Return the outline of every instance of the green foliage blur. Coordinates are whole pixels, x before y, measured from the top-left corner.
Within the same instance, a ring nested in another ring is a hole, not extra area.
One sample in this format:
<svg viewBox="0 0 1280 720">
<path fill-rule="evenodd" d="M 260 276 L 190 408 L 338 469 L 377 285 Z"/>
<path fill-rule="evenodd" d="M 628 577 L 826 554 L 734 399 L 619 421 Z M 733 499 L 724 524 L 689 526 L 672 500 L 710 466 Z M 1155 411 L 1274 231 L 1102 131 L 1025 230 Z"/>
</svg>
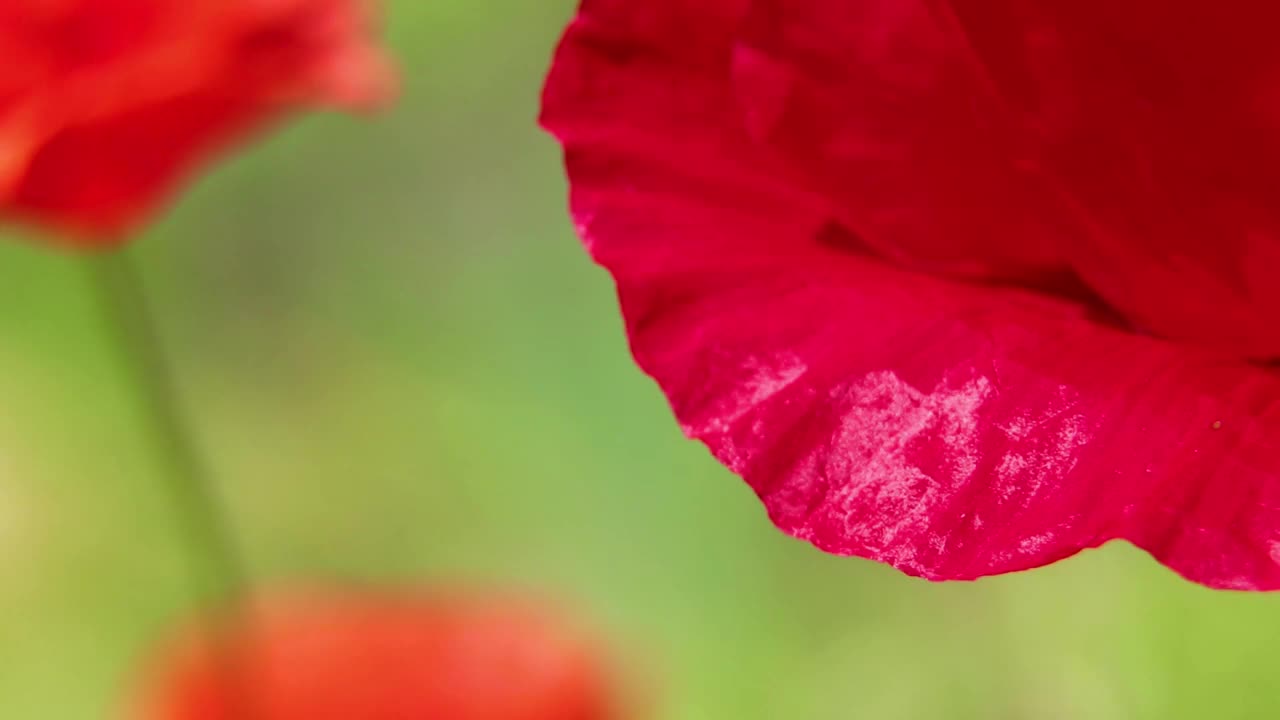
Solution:
<svg viewBox="0 0 1280 720">
<path fill-rule="evenodd" d="M 656 720 L 859 719 L 1087 720 L 1280 717 L 1280 597 L 1211 592 L 1184 582 L 1130 546 L 1114 545 L 1043 570 L 966 584 L 932 585 L 865 561 L 828 557 L 773 530 L 750 490 L 679 433 L 658 390 L 630 362 L 609 279 L 580 250 L 568 219 L 558 149 L 534 124 L 542 75 L 574 0 L 399 0 L 388 7 L 389 40 L 403 65 L 403 97 L 395 110 L 371 121 L 332 116 L 308 117 L 205 175 L 135 246 L 192 414 L 257 579 L 265 583 L 497 581 L 566 597 L 607 630 Z M 0 245 L 0 719 L 47 720 L 109 718 L 150 643 L 196 605 L 178 526 L 89 278 L 90 258 L 49 250 L 10 230 Z"/>
</svg>

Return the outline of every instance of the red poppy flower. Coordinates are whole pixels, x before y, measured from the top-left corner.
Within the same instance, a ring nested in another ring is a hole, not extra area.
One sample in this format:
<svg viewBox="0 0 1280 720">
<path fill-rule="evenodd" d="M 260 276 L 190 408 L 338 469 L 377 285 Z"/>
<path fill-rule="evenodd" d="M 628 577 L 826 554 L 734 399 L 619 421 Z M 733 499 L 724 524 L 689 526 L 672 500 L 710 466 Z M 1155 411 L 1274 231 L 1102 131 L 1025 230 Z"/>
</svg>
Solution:
<svg viewBox="0 0 1280 720">
<path fill-rule="evenodd" d="M 586 0 L 560 47 L 545 91 L 543 123 L 564 143 L 574 220 L 590 251 L 615 277 L 635 357 L 667 393 L 682 426 L 755 489 L 777 526 L 830 552 L 873 558 L 929 579 L 964 579 L 1040 566 L 1116 538 L 1128 539 L 1191 580 L 1223 588 L 1280 588 L 1280 339 L 1280 44 L 1274 43 L 1280 5 L 1258 1 L 1017 0 Z"/>
<path fill-rule="evenodd" d="M 214 154 L 291 109 L 314 104 L 362 106 L 385 94 L 388 72 L 369 38 L 370 6 L 366 0 L 6 0 L 0 8 L 0 178 L 0 219 L 21 219 L 73 231 L 86 243 L 107 243 L 120 239 L 161 202 L 183 176 Z"/>
<path fill-rule="evenodd" d="M 140 720 L 244 720 L 241 713 L 260 720 L 608 720 L 615 717 L 605 671 L 593 642 L 568 620 L 531 603 L 501 598 L 470 596 L 398 596 L 304 595 L 274 599 L 241 623 L 240 632 L 220 638 L 212 650 L 207 633 L 187 637 L 160 656 L 130 717 Z M 234 668 L 217 662 L 229 657 L 237 660 Z"/>
</svg>

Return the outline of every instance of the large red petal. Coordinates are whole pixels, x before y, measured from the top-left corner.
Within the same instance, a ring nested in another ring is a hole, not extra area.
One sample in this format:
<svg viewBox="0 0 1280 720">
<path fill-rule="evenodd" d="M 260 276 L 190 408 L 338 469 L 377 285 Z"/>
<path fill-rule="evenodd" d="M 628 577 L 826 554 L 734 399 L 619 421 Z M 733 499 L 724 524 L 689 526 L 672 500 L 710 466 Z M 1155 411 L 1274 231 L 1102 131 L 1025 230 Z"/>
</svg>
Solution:
<svg viewBox="0 0 1280 720">
<path fill-rule="evenodd" d="M 565 144 L 575 222 L 594 256 L 615 275 L 636 359 L 664 389 L 684 428 L 756 489 L 777 526 L 828 551 L 871 558 L 930 579 L 964 579 L 1038 566 L 1117 537 L 1131 540 L 1188 578 L 1219 588 L 1280 589 L 1280 379 L 1268 369 L 1114 329 L 1088 306 L 1009 287 L 962 283 L 893 268 L 880 259 L 879 247 L 846 231 L 821 191 L 792 184 L 788 164 L 758 144 L 753 118 L 740 114 L 734 82 L 748 10 L 742 2 L 718 4 L 736 11 L 692 25 L 667 3 L 645 3 L 646 24 L 607 3 L 588 3 L 559 50 L 545 93 L 544 122 Z M 654 43 L 650 34 L 669 20 L 667 31 L 698 42 L 696 50 Z"/>
</svg>

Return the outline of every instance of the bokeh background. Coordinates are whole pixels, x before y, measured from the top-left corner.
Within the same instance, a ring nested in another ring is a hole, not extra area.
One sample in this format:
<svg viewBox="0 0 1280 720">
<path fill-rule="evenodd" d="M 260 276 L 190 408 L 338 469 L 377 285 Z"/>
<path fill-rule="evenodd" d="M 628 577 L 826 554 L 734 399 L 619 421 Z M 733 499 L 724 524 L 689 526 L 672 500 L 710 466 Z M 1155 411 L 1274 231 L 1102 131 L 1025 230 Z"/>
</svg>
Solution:
<svg viewBox="0 0 1280 720">
<path fill-rule="evenodd" d="M 1113 545 L 1047 569 L 967 584 L 930 585 L 868 562 L 828 557 L 773 530 L 748 488 L 680 435 L 658 390 L 630 363 L 608 276 L 591 265 L 572 234 L 556 145 L 535 127 L 540 80 L 574 0 L 397 0 L 388 9 L 388 37 L 403 66 L 403 96 L 396 110 L 372 121 L 327 116 L 306 118 L 205 175 L 136 247 L 203 446 L 216 471 L 255 578 L 270 583 L 306 578 L 365 583 L 497 581 L 564 597 L 607 631 L 661 720 L 908 718 L 1007 720 L 1280 717 L 1280 597 L 1210 592 L 1182 581 L 1129 546 Z M 36 247 L 11 229 L 0 244 L 0 718 L 53 720 L 109 717 L 136 664 L 153 640 L 195 605 L 179 528 L 92 288 L 85 258 Z"/>
</svg>

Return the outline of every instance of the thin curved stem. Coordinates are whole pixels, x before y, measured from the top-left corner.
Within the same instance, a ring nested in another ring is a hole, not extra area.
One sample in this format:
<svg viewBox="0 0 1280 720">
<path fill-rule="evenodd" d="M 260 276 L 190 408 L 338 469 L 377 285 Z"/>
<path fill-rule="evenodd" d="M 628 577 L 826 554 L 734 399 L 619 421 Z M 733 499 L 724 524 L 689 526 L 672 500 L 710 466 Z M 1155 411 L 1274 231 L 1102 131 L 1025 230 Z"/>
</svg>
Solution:
<svg viewBox="0 0 1280 720">
<path fill-rule="evenodd" d="M 215 667 L 220 667 L 228 702 L 235 717 L 247 720 L 257 716 L 240 660 L 247 639 L 247 618 L 242 610 L 247 597 L 248 577 L 245 564 L 236 543 L 229 515 L 182 408 L 173 367 L 161 341 L 155 314 L 148 300 L 141 273 L 126 250 L 105 253 L 90 259 L 93 279 L 106 320 L 130 380 L 153 449 L 161 465 L 164 484 L 181 529 L 192 571 L 192 587 L 199 600 L 217 609 L 208 618 L 209 647 Z"/>
<path fill-rule="evenodd" d="M 241 595 L 246 583 L 246 573 L 223 502 L 214 486 L 209 468 L 199 452 L 179 399 L 174 371 L 160 339 L 155 316 L 148 301 L 140 272 L 127 251 L 115 251 L 90 259 L 100 300 L 137 398 L 154 449 L 161 463 L 166 489 L 178 517 L 196 574 L 192 582 L 203 599 L 226 603 Z"/>
</svg>

